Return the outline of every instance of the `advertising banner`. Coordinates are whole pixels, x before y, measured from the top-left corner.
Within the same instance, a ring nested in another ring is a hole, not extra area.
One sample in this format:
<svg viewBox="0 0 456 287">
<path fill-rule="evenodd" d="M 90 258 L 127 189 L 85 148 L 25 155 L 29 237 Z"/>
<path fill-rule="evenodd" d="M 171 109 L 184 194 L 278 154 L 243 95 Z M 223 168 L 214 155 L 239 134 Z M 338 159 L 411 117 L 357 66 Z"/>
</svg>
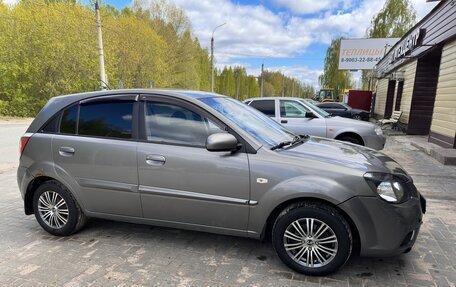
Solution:
<svg viewBox="0 0 456 287">
<path fill-rule="evenodd" d="M 339 70 L 372 70 L 377 63 L 382 59 L 388 50 L 398 42 L 401 38 L 372 38 L 368 39 L 341 39 L 339 63 Z"/>
</svg>

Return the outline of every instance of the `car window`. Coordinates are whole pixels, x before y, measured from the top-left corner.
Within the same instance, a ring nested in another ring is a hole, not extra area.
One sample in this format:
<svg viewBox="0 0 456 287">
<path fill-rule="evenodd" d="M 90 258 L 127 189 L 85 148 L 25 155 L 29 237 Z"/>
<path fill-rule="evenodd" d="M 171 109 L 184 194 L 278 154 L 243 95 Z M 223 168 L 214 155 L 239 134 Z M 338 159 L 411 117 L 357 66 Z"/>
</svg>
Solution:
<svg viewBox="0 0 456 287">
<path fill-rule="evenodd" d="M 268 116 L 273 117 L 275 116 L 275 101 L 273 100 L 255 100 L 251 102 L 250 106 L 253 107 Z"/>
<path fill-rule="evenodd" d="M 345 110 L 346 108 L 344 105 L 340 104 L 334 104 L 334 108 L 337 109 Z"/>
<path fill-rule="evenodd" d="M 314 114 L 317 114 L 323 117 L 330 117 L 330 114 L 319 107 L 315 105 L 308 101 L 303 100 L 299 100 L 299 102 L 303 104 L 306 108 L 311 110 Z"/>
<path fill-rule="evenodd" d="M 231 98 L 223 97 L 215 97 L 211 98 L 203 98 L 199 100 L 220 113 L 233 123 L 259 141 L 260 143 L 271 147 L 283 141 L 291 141 L 296 135 L 269 117 L 257 110 L 251 107 L 241 103 Z"/>
<path fill-rule="evenodd" d="M 181 144 L 201 147 L 205 147 L 206 139 L 210 134 L 225 132 L 222 128 L 207 118 L 201 115 L 181 106 L 173 104 L 154 102 L 146 102 L 145 109 L 146 132 L 147 140 L 155 142 L 173 144 Z"/>
<path fill-rule="evenodd" d="M 60 133 L 69 134 L 76 134 L 77 113 L 78 109 L 78 105 L 74 105 L 64 110 L 61 120 L 60 125 Z"/>
<path fill-rule="evenodd" d="M 332 108 L 332 105 L 327 103 L 323 104 L 318 104 L 317 106 L 321 108 Z"/>
<path fill-rule="evenodd" d="M 310 111 L 297 102 L 288 100 L 280 100 L 280 109 L 281 117 L 282 117 L 306 118 L 306 113 Z"/>
<path fill-rule="evenodd" d="M 111 102 L 88 103 L 80 105 L 79 120 L 78 134 L 83 135 L 117 138 L 132 138 L 133 101 L 113 101 Z"/>
</svg>

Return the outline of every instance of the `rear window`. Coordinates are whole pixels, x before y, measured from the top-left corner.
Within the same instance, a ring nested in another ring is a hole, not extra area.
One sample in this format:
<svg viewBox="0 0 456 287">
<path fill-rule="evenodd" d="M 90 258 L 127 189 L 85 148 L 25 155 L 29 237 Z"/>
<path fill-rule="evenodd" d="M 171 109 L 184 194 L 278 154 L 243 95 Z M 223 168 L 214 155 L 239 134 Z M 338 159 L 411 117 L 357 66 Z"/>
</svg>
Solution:
<svg viewBox="0 0 456 287">
<path fill-rule="evenodd" d="M 60 133 L 69 134 L 76 134 L 77 113 L 78 109 L 78 105 L 74 105 L 64 110 L 60 124 Z"/>
<path fill-rule="evenodd" d="M 275 116 L 275 101 L 273 100 L 256 100 L 251 102 L 250 106 L 260 111 L 268 116 L 273 117 Z"/>
<path fill-rule="evenodd" d="M 79 120 L 78 134 L 82 135 L 117 138 L 132 138 L 133 101 L 121 101 L 117 102 L 108 102 L 92 103 L 80 105 Z"/>
</svg>

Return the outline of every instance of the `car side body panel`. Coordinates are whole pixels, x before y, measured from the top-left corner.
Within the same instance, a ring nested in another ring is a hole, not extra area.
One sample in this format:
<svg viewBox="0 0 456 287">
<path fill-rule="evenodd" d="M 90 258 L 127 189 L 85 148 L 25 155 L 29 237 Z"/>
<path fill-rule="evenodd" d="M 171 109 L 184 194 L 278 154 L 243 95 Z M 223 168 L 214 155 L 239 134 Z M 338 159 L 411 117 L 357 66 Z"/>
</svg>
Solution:
<svg viewBox="0 0 456 287">
<path fill-rule="evenodd" d="M 274 209 L 282 203 L 292 199 L 300 198 L 315 199 L 325 201 L 330 203 L 336 205 L 360 194 L 375 197 L 375 194 L 370 190 L 362 176 L 363 173 L 356 169 L 345 169 L 341 172 L 336 163 L 326 162 L 317 162 L 317 160 L 301 158 L 299 159 L 292 156 L 279 155 L 268 150 L 262 149 L 257 152 L 259 153 L 249 155 L 249 160 L 251 171 L 251 202 L 256 203 L 250 208 L 249 231 L 249 236 L 256 238 L 260 236 L 264 228 L 267 219 Z M 313 166 L 313 169 L 302 168 L 304 166 Z M 328 174 L 333 175 L 328 178 Z M 353 185 L 354 181 L 358 184 Z"/>
</svg>

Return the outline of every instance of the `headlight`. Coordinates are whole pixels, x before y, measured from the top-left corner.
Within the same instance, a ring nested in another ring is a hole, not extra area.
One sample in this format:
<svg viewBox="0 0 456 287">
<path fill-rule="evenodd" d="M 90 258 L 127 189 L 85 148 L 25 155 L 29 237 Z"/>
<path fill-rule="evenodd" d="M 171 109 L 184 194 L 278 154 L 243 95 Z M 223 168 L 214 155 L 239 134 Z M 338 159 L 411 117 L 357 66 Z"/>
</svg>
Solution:
<svg viewBox="0 0 456 287">
<path fill-rule="evenodd" d="M 379 136 L 383 135 L 383 132 L 381 128 L 382 127 L 376 126 L 374 130 L 377 135 Z"/>
<path fill-rule="evenodd" d="M 410 197 L 410 193 L 407 188 L 402 179 L 386 173 L 366 173 L 364 176 L 369 185 L 379 196 L 379 197 L 388 202 L 395 203 L 401 203 L 407 201 Z"/>
</svg>

